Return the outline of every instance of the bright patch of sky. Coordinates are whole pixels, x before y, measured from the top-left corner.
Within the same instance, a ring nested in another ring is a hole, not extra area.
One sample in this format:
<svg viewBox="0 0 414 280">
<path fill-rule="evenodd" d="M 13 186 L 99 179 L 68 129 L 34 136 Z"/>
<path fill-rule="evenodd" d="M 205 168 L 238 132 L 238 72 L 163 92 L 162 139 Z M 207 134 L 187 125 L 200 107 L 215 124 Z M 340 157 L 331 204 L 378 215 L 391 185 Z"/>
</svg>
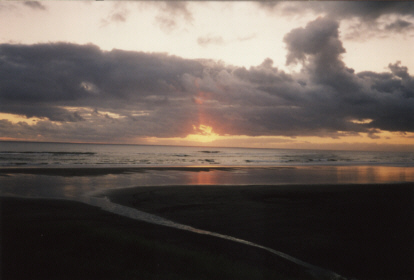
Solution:
<svg viewBox="0 0 414 280">
<path fill-rule="evenodd" d="M 105 50 L 117 49 L 150 52 L 162 52 L 186 58 L 222 60 L 226 64 L 249 67 L 259 65 L 267 58 L 271 58 L 278 69 L 293 70 L 298 68 L 285 66 L 286 58 L 286 47 L 283 41 L 284 35 L 294 28 L 303 27 L 310 21 L 318 17 L 318 13 L 292 14 L 285 16 L 276 10 L 267 10 L 252 2 L 178 2 L 168 5 L 163 2 L 89 2 L 85 1 L 65 2 L 40 2 L 44 9 L 34 8 L 19 2 L 2 3 L 0 7 L 0 25 L 4 27 L 0 32 L 0 43 L 14 43 L 29 44 L 55 42 L 66 42 L 82 44 L 92 43 Z M 356 31 L 352 21 L 342 21 L 341 26 L 341 38 L 346 50 L 344 60 L 348 67 L 353 68 L 357 71 L 384 71 L 388 64 L 399 60 L 410 69 L 414 69 L 414 59 L 410 48 L 414 45 L 414 34 L 388 33 L 380 33 L 367 29 L 358 31 L 367 33 L 354 38 L 346 39 Z"/>
</svg>

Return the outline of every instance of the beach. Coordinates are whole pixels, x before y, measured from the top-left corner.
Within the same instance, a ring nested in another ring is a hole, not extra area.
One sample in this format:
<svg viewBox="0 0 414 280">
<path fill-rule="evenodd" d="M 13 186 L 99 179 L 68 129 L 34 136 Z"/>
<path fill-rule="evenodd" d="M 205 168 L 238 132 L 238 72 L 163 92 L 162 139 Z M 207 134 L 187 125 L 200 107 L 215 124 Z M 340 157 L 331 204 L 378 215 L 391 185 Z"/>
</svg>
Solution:
<svg viewBox="0 0 414 280">
<path fill-rule="evenodd" d="M 411 279 L 413 275 L 414 191 L 414 183 L 389 184 L 346 185 L 247 185 L 243 186 L 219 185 L 141 187 L 103 191 L 98 196 L 106 197 L 112 202 L 148 212 L 179 223 L 245 240 L 277 250 L 316 266 L 332 271 L 348 279 Z M 326 279 L 320 276 L 314 276 L 307 269 L 261 249 L 218 238 L 128 219 L 82 203 L 65 200 L 26 199 L 9 197 L 1 199 L 2 235 L 2 279 L 43 279 L 89 279 L 93 278 L 112 279 L 144 279 Z"/>
<path fill-rule="evenodd" d="M 411 154 L 372 152 L 315 151 L 184 147 L 54 144 L 56 145 L 11 143 L 3 147 L 0 171 L 2 266 L 2 279 L 321 279 L 413 279 L 414 171 Z M 231 161 L 241 165 L 228 165 Z"/>
<path fill-rule="evenodd" d="M 4 197 L 0 199 L 2 255 L 1 279 L 314 279 L 301 267 L 279 258 L 275 257 L 263 250 L 229 241 L 125 218 L 82 203 L 64 200 L 28 199 Z"/>
</svg>

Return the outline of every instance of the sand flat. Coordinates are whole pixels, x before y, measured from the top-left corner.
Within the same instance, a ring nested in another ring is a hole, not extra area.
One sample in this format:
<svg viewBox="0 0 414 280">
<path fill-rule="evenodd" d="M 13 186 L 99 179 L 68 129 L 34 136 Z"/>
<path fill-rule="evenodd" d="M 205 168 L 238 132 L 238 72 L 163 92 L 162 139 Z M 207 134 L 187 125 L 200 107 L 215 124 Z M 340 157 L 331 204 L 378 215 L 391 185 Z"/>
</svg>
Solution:
<svg viewBox="0 0 414 280">
<path fill-rule="evenodd" d="M 1 279 L 315 279 L 301 267 L 274 256 L 263 250 L 212 237 L 142 222 L 122 217 L 82 203 L 64 200 L 5 198 L 0 198 L 2 254 Z"/>
<path fill-rule="evenodd" d="M 116 190 L 108 193 L 109 198 L 114 202 L 132 207 L 199 228 L 228 235 L 247 240 L 281 251 L 308 262 L 334 271 L 342 275 L 359 279 L 410 279 L 414 275 L 412 265 L 414 258 L 414 249 L 412 237 L 414 233 L 414 183 L 402 184 L 350 185 L 296 185 L 274 186 L 170 186 Z"/>
</svg>

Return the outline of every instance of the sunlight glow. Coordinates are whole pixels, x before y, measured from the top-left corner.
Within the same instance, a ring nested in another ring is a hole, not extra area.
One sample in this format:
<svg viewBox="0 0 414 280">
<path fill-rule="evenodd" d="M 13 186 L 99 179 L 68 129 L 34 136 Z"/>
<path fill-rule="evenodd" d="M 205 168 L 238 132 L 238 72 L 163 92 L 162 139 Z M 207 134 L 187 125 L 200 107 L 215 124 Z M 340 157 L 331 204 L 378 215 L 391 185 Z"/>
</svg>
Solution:
<svg viewBox="0 0 414 280">
<path fill-rule="evenodd" d="M 370 119 L 362 119 L 358 120 L 351 120 L 352 123 L 359 124 L 368 124 L 372 122 L 374 120 Z"/>
<path fill-rule="evenodd" d="M 33 117 L 31 118 L 27 118 L 26 116 L 22 115 L 13 114 L 5 113 L 0 113 L 0 120 L 7 120 L 14 124 L 21 122 L 31 125 L 34 125 L 39 121 L 43 119 Z"/>
<path fill-rule="evenodd" d="M 213 147 L 236 147 L 259 148 L 303 149 L 341 150 L 401 150 L 406 150 L 414 144 L 414 133 L 408 133 L 381 131 L 377 131 L 375 135 L 370 135 L 367 133 L 361 133 L 358 135 L 353 135 L 341 136 L 337 138 L 318 136 L 302 136 L 298 137 L 276 136 L 258 136 L 236 135 L 219 135 L 213 132 L 212 128 L 201 124 L 199 127 L 193 126 L 197 133 L 188 135 L 185 137 L 161 138 L 153 137 L 137 138 L 135 144 L 166 145 L 206 146 Z"/>
<path fill-rule="evenodd" d="M 80 84 L 80 86 L 81 88 L 88 92 L 92 94 L 96 94 L 95 95 L 99 94 L 99 90 L 96 85 L 90 82 L 85 81 Z"/>
<path fill-rule="evenodd" d="M 193 130 L 197 133 L 195 134 L 190 134 L 183 140 L 194 141 L 204 143 L 208 142 L 212 142 L 218 139 L 220 135 L 213 132 L 213 128 L 211 126 L 203 125 L 199 125 L 197 128 L 194 124 L 193 126 Z"/>
</svg>

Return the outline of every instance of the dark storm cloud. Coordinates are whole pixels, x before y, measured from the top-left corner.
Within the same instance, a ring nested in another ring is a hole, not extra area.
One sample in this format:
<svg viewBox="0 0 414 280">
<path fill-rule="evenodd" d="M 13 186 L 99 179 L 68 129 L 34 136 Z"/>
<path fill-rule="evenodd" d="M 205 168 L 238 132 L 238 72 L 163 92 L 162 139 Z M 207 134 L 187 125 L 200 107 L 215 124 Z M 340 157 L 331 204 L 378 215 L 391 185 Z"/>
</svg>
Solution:
<svg viewBox="0 0 414 280">
<path fill-rule="evenodd" d="M 231 123 L 232 133 L 252 135 L 284 135 L 288 136 L 307 135 L 321 135 L 334 137 L 345 134 L 350 135 L 360 132 L 365 132 L 374 139 L 379 129 L 394 131 L 414 131 L 414 118 L 412 112 L 414 108 L 413 88 L 414 90 L 413 77 L 409 75 L 407 68 L 398 63 L 389 65 L 390 73 L 365 73 L 355 74 L 353 69 L 347 68 L 342 59 L 345 50 L 339 38 L 339 23 L 329 18 L 319 18 L 304 27 L 292 30 L 284 39 L 288 49 L 287 64 L 299 63 L 303 66 L 300 74 L 290 75 L 278 70 L 268 58 L 262 65 L 248 69 L 242 68 L 220 70 L 221 80 L 216 72 L 215 77 L 210 72 L 210 76 L 224 93 L 216 90 L 215 98 L 222 107 L 210 108 L 212 116 L 217 119 L 213 122 L 222 124 Z M 224 125 L 218 128 L 224 134 L 229 128 Z"/>
<path fill-rule="evenodd" d="M 338 37 L 338 23 L 326 18 L 320 18 L 310 23 L 306 27 L 293 30 L 284 37 L 289 51 L 287 58 L 287 63 L 294 63 L 301 59 L 303 68 L 310 82 L 316 85 L 321 86 L 319 96 L 325 91 L 329 100 L 324 101 L 331 106 L 325 109 L 335 108 L 335 111 L 330 112 L 336 119 L 346 121 L 352 119 L 373 119 L 371 123 L 364 125 L 367 129 L 381 129 L 395 131 L 413 131 L 414 127 L 412 110 L 414 109 L 413 88 L 413 79 L 408 73 L 408 69 L 397 64 L 389 64 L 390 74 L 362 73 L 356 76 L 353 70 L 346 67 L 341 58 L 341 54 L 345 51 Z M 316 104 L 316 108 L 321 107 Z M 342 123 L 345 128 L 346 123 Z"/>
<path fill-rule="evenodd" d="M 342 60 L 341 55 L 346 52 L 338 37 L 339 35 L 338 30 L 339 26 L 337 22 L 328 18 L 319 18 L 309 23 L 305 28 L 298 28 L 293 30 L 284 37 L 284 40 L 287 45 L 288 51 L 287 59 L 286 63 L 289 64 L 303 62 L 303 69 L 308 75 L 308 79 L 315 84 L 327 86 L 339 93 L 343 93 L 350 102 L 361 103 L 366 97 L 356 94 L 360 89 L 360 83 L 357 81 L 352 69 L 347 68 Z"/>
<path fill-rule="evenodd" d="M 300 61 L 304 61 L 308 55 L 312 55 L 316 59 L 318 59 L 321 63 L 324 58 L 328 63 L 335 62 L 335 64 L 340 63 L 338 56 L 345 51 L 340 40 L 338 38 L 338 30 L 339 24 L 335 21 L 325 18 L 319 18 L 307 24 L 306 28 L 298 28 L 293 30 L 284 37 L 284 40 L 287 45 L 289 52 L 287 58 L 287 64 L 294 63 Z"/>
<path fill-rule="evenodd" d="M 19 45 L 13 45 L 5 44 L 0 46 L 0 50 L 2 62 L 0 69 L 3 82 L 1 97 L 8 101 L 27 102 L 40 102 L 44 101 L 61 102 L 74 102 L 87 100 L 99 96 L 107 98 L 129 98 L 140 99 L 154 93 L 166 95 L 176 89 L 174 83 L 177 75 L 187 72 L 201 72 L 201 65 L 196 62 L 162 54 L 149 54 L 116 50 L 109 52 L 104 52 L 94 45 L 81 45 L 58 43 L 59 44 Z"/>
<path fill-rule="evenodd" d="M 275 67 L 272 60 L 266 58 L 261 65 L 249 68 L 230 66 L 209 60 L 190 60 L 164 54 L 114 50 L 106 52 L 93 45 L 57 44 L 19 45 L 0 44 L 0 112 L 42 118 L 34 125 L 18 124 L 2 121 L 0 127 L 0 136 L 11 137 L 25 135 L 29 138 L 44 137 L 85 141 L 114 141 L 146 136 L 163 137 L 184 137 L 193 132 L 193 127 L 201 124 L 212 126 L 215 133 L 233 135 L 329 136 L 356 135 L 363 132 L 376 139 L 379 130 L 414 132 L 414 78 L 401 62 L 390 63 L 387 71 L 382 73 L 370 72 L 356 73 L 345 65 L 342 59 L 345 50 L 339 38 L 338 22 L 329 18 L 318 18 L 302 28 L 297 28 L 285 35 L 284 40 L 288 51 L 286 59 L 287 64 L 299 64 L 303 69 L 298 73 L 289 74 Z"/>
<path fill-rule="evenodd" d="M 369 20 L 376 19 L 383 15 L 395 14 L 398 15 L 407 15 L 414 16 L 414 3 L 407 1 L 364 1 L 360 2 L 352 1 L 345 1 L 340 3 L 326 3 L 326 11 L 329 13 L 344 17 L 350 18 L 355 17 L 359 17 L 364 20 Z"/>
<path fill-rule="evenodd" d="M 157 114 L 167 116 L 175 107 L 180 105 L 180 99 L 189 97 L 183 91 L 180 78 L 184 73 L 202 73 L 202 67 L 200 63 L 162 54 L 148 54 L 115 50 L 105 53 L 95 46 L 89 45 L 84 46 L 60 43 L 61 44 L 17 45 L 11 45 L 5 44 L 0 46 L 0 102 L 1 112 L 20 114 L 29 117 L 47 118 L 54 121 L 78 122 L 84 119 L 72 112 L 67 107 L 88 107 L 97 108 L 104 111 L 116 111 L 126 116 L 133 115 L 135 111 L 152 110 L 151 118 Z M 145 134 L 145 130 L 139 128 L 135 130 Z M 140 119 L 150 119 L 148 116 Z"/>
</svg>

